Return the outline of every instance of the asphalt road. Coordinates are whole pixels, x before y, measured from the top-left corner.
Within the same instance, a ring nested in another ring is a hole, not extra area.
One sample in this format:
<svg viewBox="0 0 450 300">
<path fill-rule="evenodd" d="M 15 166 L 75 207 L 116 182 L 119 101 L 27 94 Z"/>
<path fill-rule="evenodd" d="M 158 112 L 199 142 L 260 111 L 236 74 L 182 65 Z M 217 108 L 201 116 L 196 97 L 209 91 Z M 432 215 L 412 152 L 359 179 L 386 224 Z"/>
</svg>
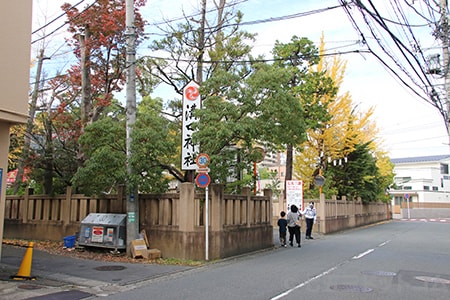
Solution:
<svg viewBox="0 0 450 300">
<path fill-rule="evenodd" d="M 193 299 L 197 300 L 210 299 L 220 300 L 225 299 L 312 299 L 316 300 L 347 299 L 406 299 L 410 300 L 427 299 L 450 299 L 450 223 L 432 222 L 391 221 L 391 222 L 319 237 L 313 240 L 302 240 L 302 247 L 279 248 L 214 263 L 203 267 L 137 284 L 134 289 L 107 296 L 110 299 Z"/>
</svg>

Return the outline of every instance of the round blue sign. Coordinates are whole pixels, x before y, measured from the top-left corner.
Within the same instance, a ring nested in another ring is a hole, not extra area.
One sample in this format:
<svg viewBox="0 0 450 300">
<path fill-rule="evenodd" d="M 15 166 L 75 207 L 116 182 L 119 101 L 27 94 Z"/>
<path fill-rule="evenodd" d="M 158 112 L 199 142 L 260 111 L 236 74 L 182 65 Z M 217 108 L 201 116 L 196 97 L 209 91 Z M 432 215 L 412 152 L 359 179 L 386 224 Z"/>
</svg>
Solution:
<svg viewBox="0 0 450 300">
<path fill-rule="evenodd" d="M 206 173 L 199 173 L 196 178 L 195 180 L 197 185 L 203 188 L 208 186 L 210 182 L 210 176 Z"/>
</svg>

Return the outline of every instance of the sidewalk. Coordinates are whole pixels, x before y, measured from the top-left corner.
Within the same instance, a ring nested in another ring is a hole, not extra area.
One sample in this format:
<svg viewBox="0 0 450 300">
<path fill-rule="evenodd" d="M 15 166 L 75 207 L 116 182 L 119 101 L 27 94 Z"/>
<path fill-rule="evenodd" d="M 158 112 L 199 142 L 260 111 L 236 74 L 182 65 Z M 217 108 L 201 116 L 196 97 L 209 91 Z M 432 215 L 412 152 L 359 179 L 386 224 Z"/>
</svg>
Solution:
<svg viewBox="0 0 450 300">
<path fill-rule="evenodd" d="M 30 277 L 36 277 L 36 280 L 12 280 L 11 276 L 17 275 L 27 248 L 21 248 L 3 244 L 0 266 L 0 299 L 5 300 L 37 299 L 68 300 L 74 300 L 87 298 L 91 296 L 106 296 L 113 293 L 131 288 L 133 284 L 171 274 L 188 270 L 194 268 L 188 266 L 149 264 L 107 262 L 74 258 L 63 256 L 57 256 L 38 250 L 33 250 Z"/>
</svg>

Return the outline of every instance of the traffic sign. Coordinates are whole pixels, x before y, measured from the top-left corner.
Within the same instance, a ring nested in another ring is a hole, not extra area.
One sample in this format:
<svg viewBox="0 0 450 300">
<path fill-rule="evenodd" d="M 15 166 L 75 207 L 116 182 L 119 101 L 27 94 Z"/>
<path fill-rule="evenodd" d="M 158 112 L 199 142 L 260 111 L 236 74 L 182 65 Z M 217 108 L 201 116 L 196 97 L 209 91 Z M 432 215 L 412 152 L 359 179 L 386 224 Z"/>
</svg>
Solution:
<svg viewBox="0 0 450 300">
<path fill-rule="evenodd" d="M 196 163 L 199 168 L 205 168 L 209 165 L 210 161 L 210 160 L 209 156 L 205 153 L 201 153 L 199 154 L 198 154 L 196 159 Z"/>
<path fill-rule="evenodd" d="M 196 177 L 195 181 L 198 187 L 202 188 L 206 188 L 210 183 L 211 180 L 209 175 L 207 174 L 209 173 L 199 173 Z"/>
</svg>

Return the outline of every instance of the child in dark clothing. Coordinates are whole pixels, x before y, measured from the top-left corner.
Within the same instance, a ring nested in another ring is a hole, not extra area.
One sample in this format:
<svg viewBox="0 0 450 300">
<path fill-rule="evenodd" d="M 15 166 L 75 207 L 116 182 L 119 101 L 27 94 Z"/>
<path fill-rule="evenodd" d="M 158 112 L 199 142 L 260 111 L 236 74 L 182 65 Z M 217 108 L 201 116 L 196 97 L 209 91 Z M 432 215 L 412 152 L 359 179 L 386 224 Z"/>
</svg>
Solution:
<svg viewBox="0 0 450 300">
<path fill-rule="evenodd" d="M 280 217 L 278 220 L 277 224 L 279 227 L 279 235 L 280 243 L 282 247 L 287 247 L 286 244 L 287 225 L 287 221 L 285 218 L 286 214 L 283 210 L 282 212 L 281 210 Z"/>
</svg>

